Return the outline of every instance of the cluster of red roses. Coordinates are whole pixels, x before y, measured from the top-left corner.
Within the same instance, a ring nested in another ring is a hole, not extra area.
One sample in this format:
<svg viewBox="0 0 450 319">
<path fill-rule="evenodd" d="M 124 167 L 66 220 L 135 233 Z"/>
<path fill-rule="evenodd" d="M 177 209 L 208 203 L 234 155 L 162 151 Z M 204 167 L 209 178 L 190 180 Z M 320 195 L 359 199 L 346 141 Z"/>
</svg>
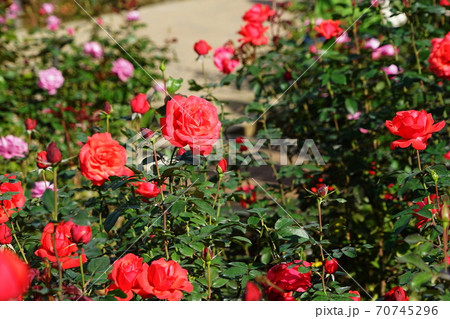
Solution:
<svg viewBox="0 0 450 319">
<path fill-rule="evenodd" d="M 162 300 L 177 301 L 181 299 L 183 295 L 182 291 L 190 292 L 194 289 L 187 277 L 187 270 L 183 269 L 177 262 L 172 260 L 166 261 L 162 258 L 154 261 L 149 265 L 142 260 L 144 259 L 130 253 L 115 261 L 113 267 L 113 271 L 109 274 L 108 278 L 114 282 L 106 290 L 111 291 L 118 289 L 124 292 L 128 296 L 124 298 L 115 297 L 119 300 L 131 300 L 135 292 L 143 298 L 150 298 L 155 297 Z"/>
<path fill-rule="evenodd" d="M 247 24 L 241 27 L 239 34 L 244 37 L 238 40 L 244 44 L 250 43 L 252 45 L 257 46 L 264 45 L 268 43 L 268 38 L 264 35 L 268 28 L 263 26 L 263 23 L 269 19 L 270 17 L 274 16 L 276 12 L 267 5 L 255 4 L 246 12 L 242 18 Z"/>
</svg>

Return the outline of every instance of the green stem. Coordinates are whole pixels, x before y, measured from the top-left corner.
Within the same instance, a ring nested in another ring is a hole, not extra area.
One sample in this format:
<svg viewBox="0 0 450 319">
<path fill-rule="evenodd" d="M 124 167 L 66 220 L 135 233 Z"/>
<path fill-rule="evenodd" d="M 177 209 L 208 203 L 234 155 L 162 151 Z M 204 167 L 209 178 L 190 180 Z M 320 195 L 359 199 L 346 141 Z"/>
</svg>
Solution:
<svg viewBox="0 0 450 319">
<path fill-rule="evenodd" d="M 58 287 L 59 285 L 58 293 L 58 297 L 61 302 L 63 300 L 62 287 L 62 283 L 63 279 L 62 274 L 62 269 L 58 254 L 57 249 L 55 236 L 57 227 L 57 225 L 55 222 L 54 227 L 54 232 L 52 233 L 52 237 L 54 252 L 56 260 L 58 271 Z"/>
<path fill-rule="evenodd" d="M 1 206 L 4 212 L 9 219 L 13 236 L 21 253 L 23 259 L 28 265 L 28 262 L 24 252 L 24 250 L 18 239 L 16 235 L 16 231 L 14 225 L 14 223 L 12 219 L 7 212 L 3 204 Z M 1 200 L 0 202 L 1 204 Z"/>
<path fill-rule="evenodd" d="M 421 172 L 422 170 L 420 156 L 419 150 L 416 150 L 417 157 L 418 167 Z"/>
<path fill-rule="evenodd" d="M 82 254 L 80 250 L 79 256 L 80 270 L 81 274 L 82 286 L 82 291 L 84 294 L 85 290 L 85 283 L 84 272 L 82 258 Z"/>
<path fill-rule="evenodd" d="M 58 198 L 57 179 L 57 166 L 55 166 L 53 172 L 53 179 L 54 197 L 54 207 L 53 216 L 52 216 L 54 221 L 57 222 L 58 218 Z"/>
<path fill-rule="evenodd" d="M 109 124 L 110 120 L 110 116 L 108 113 L 106 116 L 106 132 L 109 132 L 110 122 Z"/>
<path fill-rule="evenodd" d="M 325 260 L 323 250 L 321 243 L 323 239 L 322 217 L 321 214 L 321 201 L 319 198 L 317 201 L 318 210 L 319 222 L 320 237 L 320 241 L 319 244 L 321 257 L 322 261 L 322 275 L 321 277 L 323 290 L 325 295 L 327 296 L 326 286 L 325 281 Z"/>
<path fill-rule="evenodd" d="M 416 46 L 415 41 L 415 33 L 413 24 L 410 22 L 409 22 L 411 30 L 411 42 L 416 59 L 418 73 L 421 74 L 422 74 L 422 69 L 420 64 L 420 60 L 419 53 Z"/>
<path fill-rule="evenodd" d="M 207 275 L 208 279 L 207 277 L 208 283 L 208 296 L 207 300 L 209 301 L 211 298 L 211 275 L 210 262 L 205 263 L 207 264 Z"/>
</svg>

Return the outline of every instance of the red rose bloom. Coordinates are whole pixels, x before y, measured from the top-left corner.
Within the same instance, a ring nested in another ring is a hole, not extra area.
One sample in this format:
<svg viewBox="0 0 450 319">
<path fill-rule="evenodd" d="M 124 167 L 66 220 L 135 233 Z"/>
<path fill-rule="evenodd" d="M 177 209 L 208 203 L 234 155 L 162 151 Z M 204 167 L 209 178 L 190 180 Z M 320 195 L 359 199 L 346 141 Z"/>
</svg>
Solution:
<svg viewBox="0 0 450 319">
<path fill-rule="evenodd" d="M 138 276 L 138 282 L 141 289 L 139 294 L 145 298 L 153 296 L 162 300 L 166 299 L 170 301 L 179 301 L 183 295 L 182 291 L 190 293 L 193 289 L 192 284 L 188 281 L 187 274 L 187 270 L 183 269 L 177 262 L 171 260 L 166 262 L 162 257 L 161 259 L 152 262 L 150 266 L 144 264 L 142 272 Z"/>
<path fill-rule="evenodd" d="M 81 244 L 81 243 L 86 244 L 91 240 L 92 236 L 92 231 L 90 226 L 81 226 L 69 221 L 69 222 L 66 223 L 71 223 L 71 237 L 73 242 Z"/>
<path fill-rule="evenodd" d="M 0 200 L 0 223 L 3 223 L 9 220 L 9 218 L 24 206 L 25 202 L 25 197 L 23 193 L 24 192 L 20 181 L 15 183 L 0 183 L 0 195 L 4 194 L 8 192 L 18 192 L 18 194 L 12 195 L 10 199 Z M 8 179 L 14 179 L 16 176 L 8 176 Z"/>
<path fill-rule="evenodd" d="M 25 126 L 27 131 L 31 131 L 35 129 L 37 125 L 37 121 L 29 118 L 28 117 L 25 121 Z"/>
<path fill-rule="evenodd" d="M 361 297 L 359 292 L 357 291 L 348 291 L 348 293 L 354 294 L 358 295 L 354 297 L 348 297 L 354 301 L 361 301 Z"/>
<path fill-rule="evenodd" d="M 208 42 L 204 40 L 200 40 L 194 44 L 194 48 L 195 52 L 199 55 L 204 55 L 208 54 L 209 51 L 213 49 L 212 48 L 208 43 Z"/>
<path fill-rule="evenodd" d="M 261 299 L 261 292 L 257 285 L 252 282 L 247 282 L 246 287 L 244 294 L 244 298 L 243 296 L 244 301 L 260 301 Z"/>
<path fill-rule="evenodd" d="M 113 140 L 109 133 L 98 133 L 88 138 L 88 142 L 81 149 L 79 156 L 82 174 L 91 181 L 94 185 L 101 186 L 111 176 L 121 176 L 125 171 L 125 166 L 127 157 L 125 148 L 120 145 L 117 141 Z"/>
<path fill-rule="evenodd" d="M 23 294 L 27 291 L 29 285 L 28 272 L 28 265 L 23 262 L 20 258 L 11 251 L 6 249 L 7 250 L 0 251 L 0 301 L 4 301 L 15 300 L 20 299 Z"/>
<path fill-rule="evenodd" d="M 338 263 L 336 259 L 334 257 L 333 259 L 325 261 L 325 269 L 326 273 L 330 274 L 334 274 L 337 271 L 338 267 Z"/>
<path fill-rule="evenodd" d="M 243 26 L 239 32 L 239 34 L 243 36 L 243 38 L 239 39 L 239 42 L 248 43 L 250 43 L 255 46 L 264 45 L 268 43 L 268 38 L 263 35 L 267 31 L 268 27 L 262 27 L 264 26 L 260 23 L 249 23 L 244 26 Z"/>
<path fill-rule="evenodd" d="M 11 244 L 12 240 L 12 233 L 9 227 L 5 224 L 0 224 L 0 244 L 3 245 L 7 244 Z"/>
<path fill-rule="evenodd" d="M 42 151 L 37 154 L 36 163 L 39 169 L 44 169 L 49 167 L 51 163 L 48 162 L 47 157 L 47 153 L 46 151 Z"/>
<path fill-rule="evenodd" d="M 430 220 L 429 218 L 413 213 L 419 220 L 416 224 L 416 227 L 419 229 Z M 418 212 L 425 206 L 429 204 L 430 204 L 427 196 L 422 202 L 418 202 L 416 203 L 419 207 L 418 209 L 414 209 L 413 208 L 414 212 Z M 435 203 L 437 198 L 436 194 L 432 194 L 430 195 L 431 203 Z M 439 209 L 430 209 L 431 213 L 434 214 L 438 213 Z"/>
<path fill-rule="evenodd" d="M 255 4 L 246 12 L 242 18 L 245 21 L 252 23 L 261 23 L 265 21 L 271 16 L 275 15 L 275 11 L 271 9 L 268 5 L 256 4 Z"/>
<path fill-rule="evenodd" d="M 150 105 L 148 101 L 147 102 L 147 98 L 146 94 L 141 93 L 136 96 L 136 97 L 132 99 L 130 103 L 131 105 L 132 113 L 144 114 L 149 111 L 150 107 Z"/>
<path fill-rule="evenodd" d="M 428 60 L 430 67 L 431 71 L 438 76 L 444 79 L 450 80 L 450 32 L 445 35 L 445 38 L 435 38 L 431 40 L 432 48 L 431 53 Z"/>
<path fill-rule="evenodd" d="M 294 263 L 282 263 L 274 266 L 269 270 L 267 274 L 267 278 L 274 284 L 283 290 L 288 292 L 292 291 L 303 292 L 307 291 L 312 285 L 311 282 L 311 271 L 304 273 L 300 273 L 298 270 L 299 267 L 310 267 L 311 263 L 304 261 L 296 260 L 295 263 L 299 264 L 291 268 L 287 268 Z"/>
<path fill-rule="evenodd" d="M 293 297 L 293 293 L 292 291 L 290 292 L 283 293 L 272 287 L 269 287 L 265 292 L 269 301 L 293 301 L 297 300 Z"/>
<path fill-rule="evenodd" d="M 249 184 L 248 186 L 242 186 L 237 188 L 236 191 L 243 191 L 245 195 L 244 196 L 241 200 L 240 202 L 242 207 L 245 208 L 249 207 L 247 206 L 249 205 L 256 202 L 257 198 L 256 197 L 256 193 L 255 188 L 253 185 Z"/>
<path fill-rule="evenodd" d="M 226 159 L 222 158 L 218 163 L 218 164 L 216 169 L 219 174 L 222 174 L 227 171 L 227 163 Z"/>
<path fill-rule="evenodd" d="M 340 22 L 338 21 L 328 20 L 324 20 L 320 25 L 315 27 L 315 29 L 317 32 L 317 36 L 320 37 L 325 37 L 327 40 L 333 37 L 335 37 L 339 35 L 343 32 L 343 29 L 339 27 Z"/>
<path fill-rule="evenodd" d="M 444 6 L 450 6 L 450 2 L 447 0 L 440 0 L 439 5 Z"/>
<path fill-rule="evenodd" d="M 53 223 L 49 223 L 44 229 L 41 239 L 41 245 L 35 253 L 36 256 L 46 259 L 53 263 L 53 266 L 57 266 L 57 262 L 53 240 L 53 235 L 55 232 L 55 237 L 56 249 L 59 261 L 63 269 L 67 269 L 81 266 L 80 265 L 79 258 L 77 253 L 78 249 L 76 244 L 71 240 L 71 229 L 74 223 L 70 222 L 62 222 L 56 225 L 56 231 Z M 82 254 L 82 264 L 87 261 L 85 254 Z"/>
<path fill-rule="evenodd" d="M 137 188 L 134 192 L 148 199 L 156 197 L 157 195 L 161 193 L 161 189 L 164 191 L 165 187 L 164 183 L 160 189 L 159 187 L 158 189 L 157 182 L 152 181 L 154 182 L 137 182 L 135 186 L 137 186 Z"/>
<path fill-rule="evenodd" d="M 393 134 L 401 137 L 404 139 L 397 140 L 391 143 L 391 149 L 395 149 L 397 147 L 405 148 L 411 145 L 415 150 L 424 150 L 427 145 L 427 140 L 431 137 L 432 133 L 439 131 L 445 126 L 445 120 L 435 124 L 431 114 L 426 112 L 425 110 L 420 111 L 412 110 L 407 111 L 401 111 L 396 113 L 396 115 L 392 121 L 386 121 L 385 124 L 389 131 Z"/>
<path fill-rule="evenodd" d="M 119 259 L 114 262 L 113 267 L 112 273 L 108 274 L 108 279 L 112 280 L 115 282 L 109 286 L 107 290 L 109 291 L 119 289 L 126 293 L 127 297 L 123 299 L 116 297 L 117 300 L 126 301 L 132 299 L 133 295 L 133 292 L 137 292 L 139 288 L 137 284 L 137 276 L 142 272 L 143 266 L 143 259 L 131 253 L 130 253 Z"/>
<path fill-rule="evenodd" d="M 54 164 L 58 163 L 62 160 L 62 156 L 61 152 L 54 141 L 48 145 L 46 152 L 47 161 L 50 163 Z"/>
<path fill-rule="evenodd" d="M 447 152 L 447 153 L 443 155 L 444 159 L 449 160 L 450 160 L 450 151 Z"/>
<path fill-rule="evenodd" d="M 216 107 L 207 101 L 201 98 L 193 96 L 186 98 L 177 94 L 167 103 L 166 110 L 166 118 L 161 118 L 160 123 L 163 135 L 171 144 L 177 147 L 182 147 L 189 145 L 194 154 L 200 154 L 205 156 L 211 153 L 213 144 L 217 141 L 220 135 L 221 123 L 219 120 Z"/>
<path fill-rule="evenodd" d="M 390 291 L 385 294 L 384 299 L 386 301 L 408 301 L 409 299 L 406 292 L 400 287 L 397 286 L 393 288 Z"/>
</svg>

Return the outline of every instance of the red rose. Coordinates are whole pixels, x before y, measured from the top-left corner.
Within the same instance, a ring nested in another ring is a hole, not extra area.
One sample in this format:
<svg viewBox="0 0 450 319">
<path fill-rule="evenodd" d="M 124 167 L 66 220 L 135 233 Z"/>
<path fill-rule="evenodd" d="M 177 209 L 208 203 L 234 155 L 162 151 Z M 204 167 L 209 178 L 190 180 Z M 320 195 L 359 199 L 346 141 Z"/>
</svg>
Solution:
<svg viewBox="0 0 450 319">
<path fill-rule="evenodd" d="M 227 163 L 226 159 L 222 158 L 219 162 L 216 169 L 219 174 L 222 174 L 227 171 Z"/>
<path fill-rule="evenodd" d="M 260 301 L 261 299 L 261 292 L 257 285 L 252 282 L 247 282 L 246 287 L 244 294 L 244 301 Z"/>
<path fill-rule="evenodd" d="M 79 257 L 77 253 L 78 249 L 76 244 L 71 239 L 71 229 L 74 223 L 70 222 L 62 222 L 56 225 L 56 231 L 53 223 L 47 224 L 43 231 L 41 239 L 41 245 L 37 251 L 36 249 L 35 255 L 44 259 L 46 259 L 53 263 L 53 266 L 57 266 L 57 263 L 55 251 L 55 247 L 53 241 L 53 234 L 55 234 L 55 243 L 59 261 L 63 269 L 68 269 L 80 266 Z M 86 255 L 82 253 L 82 264 L 87 261 Z"/>
<path fill-rule="evenodd" d="M 15 300 L 20 299 L 23 294 L 27 291 L 29 285 L 28 274 L 28 265 L 24 263 L 20 258 L 11 251 L 7 249 L 0 251 L 0 301 L 4 301 Z"/>
<path fill-rule="evenodd" d="M 81 244 L 81 243 L 86 244 L 91 240 L 92 236 L 92 231 L 90 226 L 81 226 L 71 222 L 66 222 L 68 223 L 72 223 L 71 230 L 71 237 L 73 242 Z"/>
<path fill-rule="evenodd" d="M 275 11 L 271 9 L 268 5 L 256 4 L 255 4 L 246 12 L 242 18 L 245 21 L 253 23 L 261 23 L 265 21 L 271 16 L 275 15 Z"/>
<path fill-rule="evenodd" d="M 191 96 L 187 98 L 177 95 L 167 103 L 165 118 L 161 118 L 160 123 L 163 135 L 171 144 L 177 147 L 182 147 L 189 145 L 194 154 L 200 154 L 205 156 L 211 153 L 213 144 L 217 141 L 220 135 L 221 123 L 219 120 L 216 107 L 207 101 L 199 97 Z"/>
<path fill-rule="evenodd" d="M 131 253 L 130 253 L 119 259 L 114 262 L 113 267 L 112 273 L 108 274 L 108 279 L 112 280 L 115 282 L 109 286 L 107 290 L 109 291 L 119 289 L 126 293 L 127 297 L 123 299 L 116 297 L 116 299 L 124 301 L 132 299 L 133 295 L 133 292 L 137 292 L 139 288 L 137 284 L 137 276 L 142 272 L 143 266 L 143 259 Z"/>
<path fill-rule="evenodd" d="M 444 6 L 450 6 L 450 2 L 447 0 L 440 0 L 439 5 Z"/>
<path fill-rule="evenodd" d="M 450 160 L 450 151 L 447 152 L 447 153 L 443 155 L 444 159 L 449 160 Z"/>
<path fill-rule="evenodd" d="M 297 300 L 293 297 L 293 292 L 284 292 L 286 293 L 281 292 L 275 288 L 273 287 L 269 287 L 265 292 L 269 301 L 293 301 Z"/>
<path fill-rule="evenodd" d="M 147 102 L 147 98 L 146 94 L 141 93 L 136 96 L 136 97 L 132 99 L 130 103 L 131 105 L 132 113 L 144 114 L 149 111 L 150 107 L 150 105 L 148 101 Z"/>
<path fill-rule="evenodd" d="M 152 262 L 149 267 L 148 264 L 144 264 L 142 272 L 138 276 L 138 281 L 141 288 L 140 295 L 146 298 L 147 297 L 155 296 L 157 298 L 162 300 L 166 299 L 170 301 L 179 301 L 183 295 L 182 291 L 190 293 L 193 289 L 192 284 L 188 281 L 187 274 L 187 270 L 183 269 L 177 262 L 171 260 L 166 262 L 163 258 Z"/>
<path fill-rule="evenodd" d="M 24 192 L 20 181 L 15 183 L 0 183 L 0 195 L 4 194 L 8 192 L 18 192 L 18 194 L 12 195 L 10 199 L 0 200 L 0 223 L 3 223 L 9 220 L 9 218 L 24 206 L 25 202 L 25 197 L 23 193 Z M 16 176 L 8 176 L 8 179 L 14 179 Z"/>
<path fill-rule="evenodd" d="M 137 186 L 137 188 L 134 192 L 146 198 L 153 198 L 157 196 L 157 195 L 161 193 L 161 189 L 162 188 L 163 192 L 165 189 L 165 185 L 163 184 L 161 188 L 158 189 L 157 182 L 152 181 L 154 182 L 137 182 L 135 186 Z"/>
<path fill-rule="evenodd" d="M 336 259 L 334 257 L 333 259 L 325 261 L 325 269 L 326 273 L 330 274 L 334 274 L 337 271 L 338 267 L 338 263 Z"/>
<path fill-rule="evenodd" d="M 317 36 L 320 37 L 325 37 L 327 40 L 333 37 L 335 37 L 339 35 L 343 32 L 343 29 L 339 27 L 340 22 L 338 21 L 329 20 L 325 20 L 320 23 L 320 25 L 315 27 L 315 29 L 317 32 Z"/>
<path fill-rule="evenodd" d="M 390 291 L 385 294 L 384 299 L 386 301 L 408 301 L 409 299 L 406 292 L 400 287 L 397 286 L 393 288 Z"/>
<path fill-rule="evenodd" d="M 348 293 L 354 294 L 358 296 L 352 297 L 348 297 L 354 301 L 360 301 L 361 299 L 360 293 L 357 291 L 348 291 Z"/>
<path fill-rule="evenodd" d="M 31 131 L 35 129 L 37 125 L 37 121 L 35 120 L 29 119 L 31 118 L 27 118 L 25 121 L 25 126 L 27 131 Z"/>
<path fill-rule="evenodd" d="M 88 142 L 81 149 L 79 156 L 82 174 L 91 181 L 94 185 L 101 186 L 111 176 L 121 176 L 125 170 L 125 166 L 127 157 L 125 148 L 120 145 L 117 141 L 113 140 L 109 133 L 98 133 L 88 138 Z"/>
<path fill-rule="evenodd" d="M 429 218 L 413 213 L 419 220 L 416 224 L 416 227 L 419 229 L 430 220 Z M 422 202 L 418 202 L 415 204 L 419 206 L 419 208 L 418 209 L 414 209 L 413 208 L 414 212 L 418 212 L 425 206 L 429 204 L 430 204 L 428 198 L 429 197 L 425 197 Z M 435 203 L 437 198 L 436 194 L 431 194 L 430 197 L 431 201 L 433 204 Z M 439 209 L 430 209 L 431 213 L 435 214 L 439 212 Z"/>
<path fill-rule="evenodd" d="M 250 43 L 256 46 L 268 44 L 268 38 L 263 35 L 267 31 L 268 27 L 262 27 L 264 26 L 260 23 L 249 23 L 244 26 L 243 26 L 239 32 L 239 34 L 243 36 L 243 38 L 239 39 L 239 42 L 248 43 Z"/>
<path fill-rule="evenodd" d="M 294 262 L 299 265 L 297 265 L 291 268 L 288 267 L 294 263 L 283 263 L 274 266 L 267 272 L 267 277 L 273 284 L 277 286 L 283 290 L 288 292 L 292 291 L 303 292 L 307 291 L 312 285 L 311 282 L 311 271 L 304 273 L 300 273 L 298 270 L 299 267 L 310 267 L 311 263 L 305 261 L 297 260 Z"/>
<path fill-rule="evenodd" d="M 247 208 L 249 204 L 255 203 L 257 199 L 256 197 L 256 193 L 255 188 L 253 185 L 249 184 L 248 186 L 242 186 L 237 188 L 236 191 L 243 191 L 245 195 L 244 196 L 241 200 L 240 202 L 242 207 L 245 208 Z"/>
<path fill-rule="evenodd" d="M 39 169 L 44 169 L 49 167 L 51 163 L 48 162 L 47 157 L 47 153 L 46 151 L 42 151 L 37 154 L 37 156 L 36 163 Z"/>
<path fill-rule="evenodd" d="M 12 233 L 9 227 L 5 224 L 0 224 L 0 244 L 3 245 L 7 244 L 11 244 L 12 240 Z"/>
<path fill-rule="evenodd" d="M 238 66 L 240 62 L 236 59 L 234 58 L 235 54 L 235 50 L 232 45 L 228 44 L 227 44 L 222 47 L 219 47 L 215 50 L 214 55 L 214 63 L 218 70 L 224 73 L 224 74 L 228 74 L 234 71 L 234 69 Z"/>
<path fill-rule="evenodd" d="M 62 155 L 60 151 L 55 142 L 53 142 L 48 145 L 46 152 L 47 161 L 53 164 L 59 163 L 62 159 Z"/>
<path fill-rule="evenodd" d="M 442 38 L 435 38 L 431 40 L 432 48 L 431 53 L 428 60 L 430 67 L 431 71 L 438 76 L 445 79 L 450 80 L 450 31 Z"/>
<path fill-rule="evenodd" d="M 205 55 L 213 48 L 204 40 L 200 40 L 194 44 L 194 48 L 195 52 L 199 55 Z"/>
<path fill-rule="evenodd" d="M 417 150 L 424 150 L 427 145 L 427 140 L 431 137 L 432 133 L 439 131 L 445 126 L 445 120 L 435 124 L 431 114 L 426 112 L 425 110 L 420 111 L 412 110 L 408 111 L 401 111 L 396 113 L 396 115 L 392 121 L 386 121 L 385 124 L 389 131 L 393 134 L 401 137 L 404 139 L 397 140 L 391 143 L 391 149 L 395 149 L 397 147 L 406 148 L 412 144 L 412 147 Z"/>
</svg>

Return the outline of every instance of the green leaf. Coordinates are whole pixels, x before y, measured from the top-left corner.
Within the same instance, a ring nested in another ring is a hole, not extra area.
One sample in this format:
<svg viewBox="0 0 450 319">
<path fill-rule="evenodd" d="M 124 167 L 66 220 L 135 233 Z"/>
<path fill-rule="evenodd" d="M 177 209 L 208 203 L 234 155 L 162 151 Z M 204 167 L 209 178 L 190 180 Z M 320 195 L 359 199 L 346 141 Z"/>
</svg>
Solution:
<svg viewBox="0 0 450 319">
<path fill-rule="evenodd" d="M 307 232 L 302 228 L 298 227 L 285 227 L 283 233 L 285 233 L 288 235 L 294 235 L 303 238 L 309 238 L 309 236 Z"/>
<path fill-rule="evenodd" d="M 345 75 L 340 72 L 336 71 L 331 74 L 331 79 L 334 83 L 338 84 L 343 85 L 347 84 L 347 80 Z"/>
<path fill-rule="evenodd" d="M 50 189 L 46 189 L 42 197 L 41 198 L 43 202 L 44 206 L 49 212 L 53 212 L 54 210 L 54 191 Z"/>
<path fill-rule="evenodd" d="M 281 218 L 279 219 L 278 219 L 274 226 L 275 230 L 279 230 L 285 227 L 286 226 L 291 225 L 293 222 L 294 221 L 290 218 Z"/>
<path fill-rule="evenodd" d="M 233 236 L 232 239 L 239 242 L 244 242 L 249 244 L 252 245 L 252 243 L 248 238 L 240 236 Z"/>
<path fill-rule="evenodd" d="M 166 86 L 167 92 L 171 95 L 175 94 L 176 92 L 177 91 L 181 88 L 183 80 L 182 78 L 178 79 L 175 79 L 171 77 L 169 77 L 169 78 L 166 82 Z"/>
<path fill-rule="evenodd" d="M 426 241 L 426 239 L 419 234 L 413 234 L 409 235 L 403 240 L 409 244 L 416 244 L 420 242 Z"/>
<path fill-rule="evenodd" d="M 425 283 L 430 282 L 433 276 L 432 273 L 426 272 L 419 272 L 414 275 L 411 281 L 411 287 L 414 289 L 420 289 Z"/>
<path fill-rule="evenodd" d="M 114 226 L 121 214 L 122 210 L 123 209 L 118 208 L 113 212 L 108 215 L 104 222 L 104 227 L 106 232 L 109 232 Z"/>
<path fill-rule="evenodd" d="M 100 272 L 106 272 L 110 265 L 110 261 L 108 257 L 107 256 L 103 256 L 98 258 L 93 259 L 88 263 L 87 270 L 92 274 L 94 274 Z"/>
<path fill-rule="evenodd" d="M 223 276 L 231 278 L 236 278 L 242 276 L 246 274 L 248 270 L 246 268 L 236 267 L 232 267 L 227 269 L 223 272 Z"/>
<path fill-rule="evenodd" d="M 354 114 L 357 110 L 358 106 L 356 101 L 355 100 L 350 98 L 346 98 L 345 101 L 345 106 L 348 112 L 352 114 Z"/>
<path fill-rule="evenodd" d="M 429 267 L 422 259 L 419 255 L 412 253 L 399 257 L 397 257 L 397 259 L 399 262 L 412 264 L 412 265 L 416 266 L 416 267 L 428 272 L 431 272 L 431 269 Z"/>
<path fill-rule="evenodd" d="M 203 200 L 199 199 L 191 199 L 190 201 L 194 203 L 200 210 L 201 212 L 206 213 L 210 215 L 214 215 L 215 213 L 214 209 L 213 209 L 211 204 Z"/>
</svg>

